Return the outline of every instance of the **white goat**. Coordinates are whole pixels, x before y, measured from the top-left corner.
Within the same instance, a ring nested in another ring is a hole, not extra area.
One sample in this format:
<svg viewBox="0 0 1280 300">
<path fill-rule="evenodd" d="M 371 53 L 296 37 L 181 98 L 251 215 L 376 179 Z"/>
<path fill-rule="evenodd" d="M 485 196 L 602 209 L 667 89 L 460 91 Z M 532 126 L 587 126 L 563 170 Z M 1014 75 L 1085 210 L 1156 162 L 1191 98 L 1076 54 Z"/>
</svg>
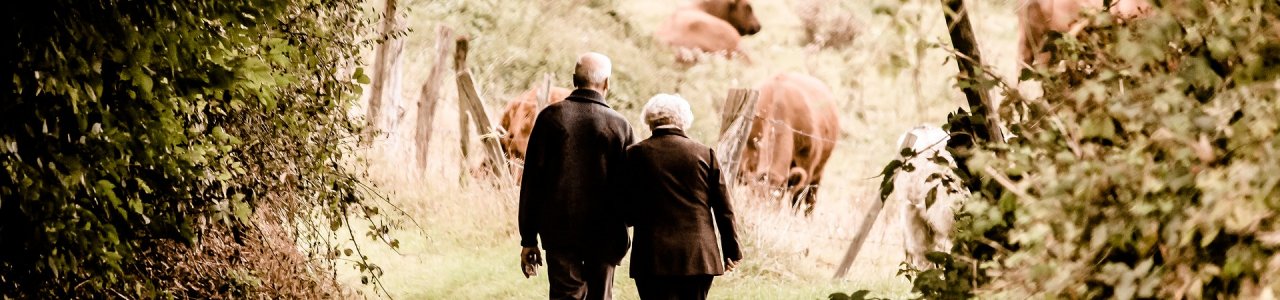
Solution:
<svg viewBox="0 0 1280 300">
<path fill-rule="evenodd" d="M 907 262 L 916 268 L 922 270 L 932 266 L 926 259 L 924 255 L 931 251 L 950 252 L 952 245 L 951 235 L 955 220 L 955 211 L 964 200 L 969 196 L 969 192 L 954 171 L 955 160 L 945 148 L 950 137 L 947 132 L 936 126 L 920 125 L 905 133 L 898 139 L 899 150 L 910 149 L 916 154 L 903 157 L 900 152 L 898 159 L 904 164 L 894 175 L 892 196 L 901 206 L 900 213 L 904 247 Z"/>
</svg>

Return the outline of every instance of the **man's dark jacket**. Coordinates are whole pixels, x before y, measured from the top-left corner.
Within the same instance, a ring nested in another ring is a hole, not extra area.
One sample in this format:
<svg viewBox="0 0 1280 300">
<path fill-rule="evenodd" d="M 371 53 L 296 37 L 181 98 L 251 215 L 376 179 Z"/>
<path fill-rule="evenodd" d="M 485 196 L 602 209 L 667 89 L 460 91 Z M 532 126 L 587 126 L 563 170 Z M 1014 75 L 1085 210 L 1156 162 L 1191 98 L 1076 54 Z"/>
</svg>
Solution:
<svg viewBox="0 0 1280 300">
<path fill-rule="evenodd" d="M 733 209 L 714 153 L 710 148 L 686 137 L 680 129 L 657 128 L 651 137 L 627 149 L 626 207 L 628 223 L 634 227 L 634 242 L 631 255 L 631 276 L 635 278 L 658 276 L 719 275 L 724 273 L 723 257 L 739 261 L 742 256 L 736 234 Z M 717 224 L 719 237 L 717 242 Z"/>
<path fill-rule="evenodd" d="M 522 247 L 535 247 L 538 243 L 537 237 L 541 235 L 543 246 L 547 251 L 574 255 L 584 258 L 619 264 L 629 245 L 629 238 L 620 212 L 621 196 L 618 184 L 626 148 L 635 142 L 631 127 L 621 115 L 606 105 L 602 94 L 588 89 L 576 89 L 563 101 L 551 104 L 538 114 L 528 142 L 520 195 L 519 224 Z"/>
</svg>

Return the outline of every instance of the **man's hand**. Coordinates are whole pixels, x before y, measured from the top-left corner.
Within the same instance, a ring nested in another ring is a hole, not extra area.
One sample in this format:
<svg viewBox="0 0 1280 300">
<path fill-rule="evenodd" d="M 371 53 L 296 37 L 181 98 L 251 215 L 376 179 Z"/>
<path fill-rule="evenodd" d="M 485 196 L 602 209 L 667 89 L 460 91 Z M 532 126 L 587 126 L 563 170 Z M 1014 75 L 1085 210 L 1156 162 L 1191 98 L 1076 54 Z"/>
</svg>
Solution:
<svg viewBox="0 0 1280 300">
<path fill-rule="evenodd" d="M 734 260 L 726 258 L 725 261 L 725 272 L 731 272 L 735 270 L 740 260 Z"/>
<path fill-rule="evenodd" d="M 537 275 L 537 268 L 542 265 L 542 256 L 540 250 L 536 247 L 524 247 L 521 251 L 521 267 L 524 275 L 527 278 Z"/>
</svg>

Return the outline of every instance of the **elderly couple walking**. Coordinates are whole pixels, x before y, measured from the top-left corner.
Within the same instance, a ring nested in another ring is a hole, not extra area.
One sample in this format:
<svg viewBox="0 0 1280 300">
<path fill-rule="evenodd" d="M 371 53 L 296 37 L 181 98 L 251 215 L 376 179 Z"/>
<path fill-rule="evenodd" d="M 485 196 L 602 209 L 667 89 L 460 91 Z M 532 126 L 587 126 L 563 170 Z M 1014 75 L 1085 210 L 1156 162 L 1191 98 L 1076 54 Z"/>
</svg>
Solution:
<svg viewBox="0 0 1280 300">
<path fill-rule="evenodd" d="M 522 268 L 526 277 L 535 275 L 543 258 L 538 246 L 539 235 L 546 252 L 546 260 L 551 299 L 611 299 L 614 270 L 631 247 L 631 274 L 642 299 L 705 299 L 714 276 L 733 270 L 742 256 L 734 227 L 733 210 L 714 151 L 687 137 L 683 131 L 693 121 L 689 104 L 677 96 L 661 94 L 652 98 L 643 108 L 643 117 L 653 134 L 646 140 L 635 144 L 630 124 L 605 103 L 612 63 L 605 55 L 588 53 L 579 56 L 573 78 L 576 89 L 563 101 L 550 105 L 538 114 L 529 140 L 520 194 L 519 217 Z M 627 229 L 634 226 L 635 243 L 632 247 Z"/>
</svg>

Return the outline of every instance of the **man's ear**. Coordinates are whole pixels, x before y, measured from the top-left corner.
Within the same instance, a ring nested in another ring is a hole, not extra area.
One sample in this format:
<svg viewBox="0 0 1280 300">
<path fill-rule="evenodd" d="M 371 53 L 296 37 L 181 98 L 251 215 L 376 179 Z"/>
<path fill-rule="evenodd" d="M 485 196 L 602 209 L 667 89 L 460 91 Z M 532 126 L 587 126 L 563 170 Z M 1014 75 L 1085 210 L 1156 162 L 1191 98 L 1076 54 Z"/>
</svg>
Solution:
<svg viewBox="0 0 1280 300">
<path fill-rule="evenodd" d="M 604 81 L 602 88 L 605 90 L 608 90 L 610 81 L 611 78 L 606 78 Z"/>
</svg>

